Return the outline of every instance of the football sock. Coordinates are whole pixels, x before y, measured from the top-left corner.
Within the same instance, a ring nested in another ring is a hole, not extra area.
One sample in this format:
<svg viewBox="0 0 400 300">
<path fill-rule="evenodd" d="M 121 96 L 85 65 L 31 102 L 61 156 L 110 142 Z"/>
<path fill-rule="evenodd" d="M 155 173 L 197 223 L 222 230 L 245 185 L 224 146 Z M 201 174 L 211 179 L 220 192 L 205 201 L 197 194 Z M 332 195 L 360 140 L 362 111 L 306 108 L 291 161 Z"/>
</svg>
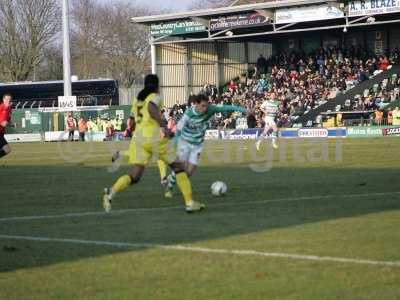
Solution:
<svg viewBox="0 0 400 300">
<path fill-rule="evenodd" d="M 128 175 L 124 175 L 119 178 L 113 186 L 112 189 L 112 193 L 115 194 L 121 192 L 127 188 L 132 184 L 132 180 L 130 176 Z"/>
<path fill-rule="evenodd" d="M 182 194 L 186 205 L 190 205 L 193 201 L 192 190 L 192 186 L 190 180 L 188 176 L 185 172 L 181 172 L 181 173 L 176 174 L 176 178 L 177 184 Z"/>
<path fill-rule="evenodd" d="M 172 190 L 176 184 L 176 175 L 172 170 L 171 174 L 168 175 L 167 180 L 167 184 L 168 190 Z"/>
<path fill-rule="evenodd" d="M 6 156 L 7 154 L 4 149 L 1 149 L 0 152 L 0 158 Z"/>
<path fill-rule="evenodd" d="M 157 161 L 157 162 L 160 174 L 160 176 L 161 180 L 162 180 L 166 179 L 167 175 L 167 170 L 168 166 L 167 165 L 164 161 L 160 160 Z"/>
</svg>

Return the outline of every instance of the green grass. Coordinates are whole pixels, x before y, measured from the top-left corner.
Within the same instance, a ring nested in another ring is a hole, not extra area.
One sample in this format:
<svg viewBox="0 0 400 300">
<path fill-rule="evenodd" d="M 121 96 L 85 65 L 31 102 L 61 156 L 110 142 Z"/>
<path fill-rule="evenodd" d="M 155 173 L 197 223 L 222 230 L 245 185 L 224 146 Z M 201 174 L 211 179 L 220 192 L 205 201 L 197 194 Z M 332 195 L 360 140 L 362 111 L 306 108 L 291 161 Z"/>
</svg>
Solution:
<svg viewBox="0 0 400 300">
<path fill-rule="evenodd" d="M 119 195 L 114 204 L 117 213 L 45 219 L 0 221 L 0 235 L 11 235 L 130 243 L 138 244 L 181 245 L 189 247 L 298 254 L 381 261 L 400 262 L 400 197 L 398 180 L 400 176 L 399 138 L 375 139 L 347 139 L 327 142 L 328 159 L 309 161 L 318 145 L 308 141 L 285 141 L 286 154 L 274 153 L 270 172 L 255 172 L 251 170 L 266 166 L 265 159 L 258 157 L 258 163 L 253 162 L 249 142 L 207 143 L 205 157 L 212 152 L 217 159 L 205 159 L 193 179 L 195 199 L 205 202 L 208 208 L 203 214 L 185 215 L 180 195 L 169 201 L 163 199 L 157 171 L 153 165 L 147 170 L 142 182 Z M 104 245 L 0 239 L 0 299 L 367 299 L 400 299 L 400 266 L 389 266 L 330 261 L 314 261 L 281 257 L 269 257 L 167 250 L 154 247 L 120 247 Z M 13 144 L 13 154 L 0 161 L 0 218 L 101 211 L 100 198 L 103 187 L 108 186 L 127 170 L 127 165 L 115 172 L 110 172 L 110 150 L 127 148 L 127 143 L 53 144 Z M 216 179 L 228 183 L 229 191 L 225 198 L 212 198 L 208 188 Z M 171 209 L 120 211 L 126 209 L 163 207 Z M 336 158 L 334 149 L 342 149 L 342 155 Z M 238 155 L 239 149 L 244 149 L 243 155 Z"/>
</svg>

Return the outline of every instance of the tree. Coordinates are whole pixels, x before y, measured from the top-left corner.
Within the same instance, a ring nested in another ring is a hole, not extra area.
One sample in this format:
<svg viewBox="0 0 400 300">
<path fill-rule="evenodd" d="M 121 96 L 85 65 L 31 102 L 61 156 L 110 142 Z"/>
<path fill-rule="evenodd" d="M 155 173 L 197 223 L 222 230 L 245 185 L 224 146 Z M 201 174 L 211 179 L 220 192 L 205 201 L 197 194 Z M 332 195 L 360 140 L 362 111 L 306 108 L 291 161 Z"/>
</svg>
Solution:
<svg viewBox="0 0 400 300">
<path fill-rule="evenodd" d="M 51 45 L 53 46 L 46 47 L 43 51 L 43 59 L 40 65 L 36 71 L 37 76 L 36 80 L 63 80 L 63 62 L 62 49 L 61 45 Z"/>
<path fill-rule="evenodd" d="M 98 8 L 94 0 L 74 0 L 72 6 L 72 32 L 71 37 L 73 69 L 81 78 L 91 78 L 97 74 L 96 66 L 100 57 L 97 51 L 96 47 L 99 31 L 99 25 L 97 20 Z"/>
<path fill-rule="evenodd" d="M 197 10 L 201 9 L 214 8 L 230 6 L 230 5 L 236 1 L 233 0 L 193 0 L 192 4 L 190 5 L 190 9 Z"/>
<path fill-rule="evenodd" d="M 60 9 L 56 0 L 37 0 L 33 1 L 19 0 L 0 0 L 0 79 L 8 81 L 22 81 L 28 79 L 35 69 L 39 66 L 43 59 L 43 50 L 50 44 L 57 33 L 60 29 Z"/>
<path fill-rule="evenodd" d="M 150 50 L 148 33 L 143 27 L 131 22 L 131 18 L 135 16 L 149 14 L 150 12 L 145 8 L 136 6 L 124 1 L 103 4 L 92 0 L 74 0 L 73 7 L 72 43 L 73 71 L 82 78 L 107 77 L 111 77 L 118 80 L 121 86 L 126 87 L 132 86 L 137 79 L 142 77 L 143 74 L 149 71 L 150 59 Z"/>
</svg>

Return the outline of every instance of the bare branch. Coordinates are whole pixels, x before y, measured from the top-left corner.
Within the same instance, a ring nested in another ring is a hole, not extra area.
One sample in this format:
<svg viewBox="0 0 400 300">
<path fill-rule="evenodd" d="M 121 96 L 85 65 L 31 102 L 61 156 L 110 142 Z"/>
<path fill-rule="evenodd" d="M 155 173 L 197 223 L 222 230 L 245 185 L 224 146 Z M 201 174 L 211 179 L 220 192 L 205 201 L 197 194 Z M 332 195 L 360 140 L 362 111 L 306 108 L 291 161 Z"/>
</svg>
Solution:
<svg viewBox="0 0 400 300">
<path fill-rule="evenodd" d="M 60 10 L 56 0 L 37 0 L 33 1 L 17 0 L 2 0 L 0 3 L 0 55 L 0 69 L 1 75 L 0 79 L 10 81 L 22 81 L 27 79 L 31 74 L 35 68 L 39 66 L 43 58 L 43 49 L 50 44 L 57 33 L 60 29 Z"/>
</svg>

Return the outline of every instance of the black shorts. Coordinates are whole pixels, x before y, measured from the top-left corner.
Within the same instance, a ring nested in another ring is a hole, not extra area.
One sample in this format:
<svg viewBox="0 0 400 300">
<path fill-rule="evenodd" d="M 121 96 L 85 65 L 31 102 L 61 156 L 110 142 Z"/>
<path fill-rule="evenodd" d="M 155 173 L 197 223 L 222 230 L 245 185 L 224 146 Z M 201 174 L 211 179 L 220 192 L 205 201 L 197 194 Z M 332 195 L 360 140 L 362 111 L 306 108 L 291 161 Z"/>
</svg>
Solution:
<svg viewBox="0 0 400 300">
<path fill-rule="evenodd" d="M 1 149 L 6 145 L 8 145 L 8 143 L 4 136 L 4 134 L 0 134 L 0 149 Z"/>
</svg>

